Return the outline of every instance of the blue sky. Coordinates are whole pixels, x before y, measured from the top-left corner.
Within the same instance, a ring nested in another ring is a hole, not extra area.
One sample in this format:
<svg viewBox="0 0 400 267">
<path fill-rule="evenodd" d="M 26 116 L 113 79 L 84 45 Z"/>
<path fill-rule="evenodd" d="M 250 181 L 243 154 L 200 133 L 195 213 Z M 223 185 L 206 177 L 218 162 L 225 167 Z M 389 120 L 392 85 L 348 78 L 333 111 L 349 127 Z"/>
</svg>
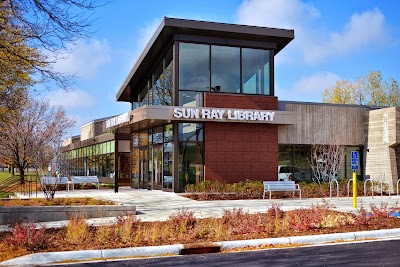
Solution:
<svg viewBox="0 0 400 267">
<path fill-rule="evenodd" d="M 71 92 L 65 92 L 55 87 L 42 94 L 53 104 L 64 106 L 70 116 L 77 120 L 77 126 L 72 130 L 72 135 L 79 134 L 79 126 L 97 118 L 112 116 L 126 112 L 131 108 L 128 103 L 116 102 L 115 95 L 152 34 L 164 16 L 170 17 L 282 28 L 295 29 L 295 39 L 275 57 L 275 92 L 280 100 L 288 100 L 320 102 L 323 90 L 334 84 L 337 79 L 353 79 L 362 76 L 371 70 L 380 70 L 385 78 L 392 77 L 400 81 L 399 65 L 400 57 L 400 19 L 398 13 L 400 9 L 398 1 L 358 0 L 337 1 L 265 0 L 198 0 L 184 1 L 179 0 L 167 1 L 163 0 L 141 1 L 111 0 L 108 4 L 97 9 L 93 15 L 96 19 L 92 27 L 93 34 L 90 39 L 80 41 L 68 58 L 58 61 L 53 68 L 60 71 L 77 74 L 75 90 Z"/>
</svg>

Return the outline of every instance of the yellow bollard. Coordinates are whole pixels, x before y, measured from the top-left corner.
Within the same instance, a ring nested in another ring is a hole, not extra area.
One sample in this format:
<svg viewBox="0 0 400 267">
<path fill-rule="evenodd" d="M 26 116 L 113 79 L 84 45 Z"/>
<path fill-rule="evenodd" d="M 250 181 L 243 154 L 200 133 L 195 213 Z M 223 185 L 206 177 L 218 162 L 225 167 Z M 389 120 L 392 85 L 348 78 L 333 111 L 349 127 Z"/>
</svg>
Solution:
<svg viewBox="0 0 400 267">
<path fill-rule="evenodd" d="M 353 208 L 357 208 L 357 177 L 356 172 L 353 172 Z"/>
</svg>

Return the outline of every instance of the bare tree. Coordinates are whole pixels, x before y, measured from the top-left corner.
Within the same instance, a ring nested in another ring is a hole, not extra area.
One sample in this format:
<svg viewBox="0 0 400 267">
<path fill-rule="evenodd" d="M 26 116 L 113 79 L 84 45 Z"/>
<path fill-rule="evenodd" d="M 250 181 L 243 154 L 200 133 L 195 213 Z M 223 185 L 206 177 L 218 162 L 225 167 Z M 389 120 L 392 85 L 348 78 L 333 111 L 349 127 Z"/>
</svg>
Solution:
<svg viewBox="0 0 400 267">
<path fill-rule="evenodd" d="M 39 170 L 43 170 L 54 157 L 57 147 L 54 146 L 54 143 L 58 142 L 73 126 L 75 122 L 67 117 L 65 111 L 60 107 L 51 107 L 47 101 L 27 100 L 18 110 L 8 113 L 6 122 L 0 122 L 0 156 L 7 158 L 11 158 L 15 167 L 18 168 L 21 176 L 21 184 L 24 180 L 25 169 L 29 166 L 33 167 Z"/>
<path fill-rule="evenodd" d="M 344 159 L 346 151 L 346 147 L 344 145 L 340 145 L 337 141 L 333 144 L 323 145 L 312 145 L 311 147 L 310 166 L 312 171 L 313 177 L 312 176 L 313 181 L 320 184 L 323 182 L 330 182 L 332 178 L 336 178 L 338 174 L 339 169 Z"/>
<path fill-rule="evenodd" d="M 1 0 L 0 6 L 0 86 L 7 81 L 7 77 L 15 76 L 15 73 L 20 74 L 27 74 L 31 76 L 40 77 L 38 81 L 46 83 L 51 81 L 65 89 L 70 88 L 72 76 L 55 71 L 52 66 L 58 58 L 65 57 L 71 48 L 70 44 L 74 44 L 80 39 L 86 38 L 90 35 L 89 28 L 93 21 L 91 15 L 94 9 L 99 6 L 95 0 L 60 0 L 56 1 L 40 0 Z M 20 83 L 23 76 L 17 76 Z"/>
</svg>

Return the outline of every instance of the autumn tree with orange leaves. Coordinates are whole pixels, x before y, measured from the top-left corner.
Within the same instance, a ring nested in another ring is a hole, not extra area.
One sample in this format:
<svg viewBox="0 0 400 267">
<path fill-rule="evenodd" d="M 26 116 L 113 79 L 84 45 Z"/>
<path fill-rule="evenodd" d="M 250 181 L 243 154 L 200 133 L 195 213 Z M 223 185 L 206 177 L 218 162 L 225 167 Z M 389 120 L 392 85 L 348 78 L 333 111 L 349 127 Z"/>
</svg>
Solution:
<svg viewBox="0 0 400 267">
<path fill-rule="evenodd" d="M 75 123 L 72 119 L 68 118 L 63 108 L 50 106 L 48 102 L 36 100 L 26 100 L 22 106 L 17 110 L 7 113 L 5 122 L 0 120 L 0 157 L 5 158 L 12 159 L 12 164 L 19 170 L 21 177 L 21 184 L 24 181 L 25 169 L 32 167 L 38 170 L 43 170 L 55 156 L 62 140 Z"/>
</svg>

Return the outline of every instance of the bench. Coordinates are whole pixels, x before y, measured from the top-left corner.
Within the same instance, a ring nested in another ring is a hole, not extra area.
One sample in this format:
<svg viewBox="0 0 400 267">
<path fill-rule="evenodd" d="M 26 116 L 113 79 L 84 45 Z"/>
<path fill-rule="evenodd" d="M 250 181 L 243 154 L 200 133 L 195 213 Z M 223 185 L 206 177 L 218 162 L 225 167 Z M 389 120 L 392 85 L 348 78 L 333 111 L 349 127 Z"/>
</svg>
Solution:
<svg viewBox="0 0 400 267">
<path fill-rule="evenodd" d="M 292 191 L 293 193 L 292 197 L 293 196 L 294 198 L 294 194 L 297 190 L 299 193 L 299 197 L 301 200 L 301 191 L 300 186 L 293 181 L 264 181 L 263 184 L 264 186 L 263 199 L 265 199 L 265 193 L 268 192 L 269 192 L 269 199 L 271 199 L 271 192 L 274 191 Z"/>
<path fill-rule="evenodd" d="M 67 185 L 67 190 L 69 190 L 69 186 L 70 182 L 68 178 L 69 177 L 55 177 L 43 176 L 40 178 L 40 182 L 41 186 L 46 185 L 53 185 L 58 184 L 58 185 L 62 184 L 63 185 Z"/>
<path fill-rule="evenodd" d="M 97 176 L 72 176 L 71 179 L 72 188 L 74 191 L 74 185 L 77 184 L 82 184 L 91 183 L 96 185 L 98 190 L 99 188 L 99 180 Z"/>
</svg>

